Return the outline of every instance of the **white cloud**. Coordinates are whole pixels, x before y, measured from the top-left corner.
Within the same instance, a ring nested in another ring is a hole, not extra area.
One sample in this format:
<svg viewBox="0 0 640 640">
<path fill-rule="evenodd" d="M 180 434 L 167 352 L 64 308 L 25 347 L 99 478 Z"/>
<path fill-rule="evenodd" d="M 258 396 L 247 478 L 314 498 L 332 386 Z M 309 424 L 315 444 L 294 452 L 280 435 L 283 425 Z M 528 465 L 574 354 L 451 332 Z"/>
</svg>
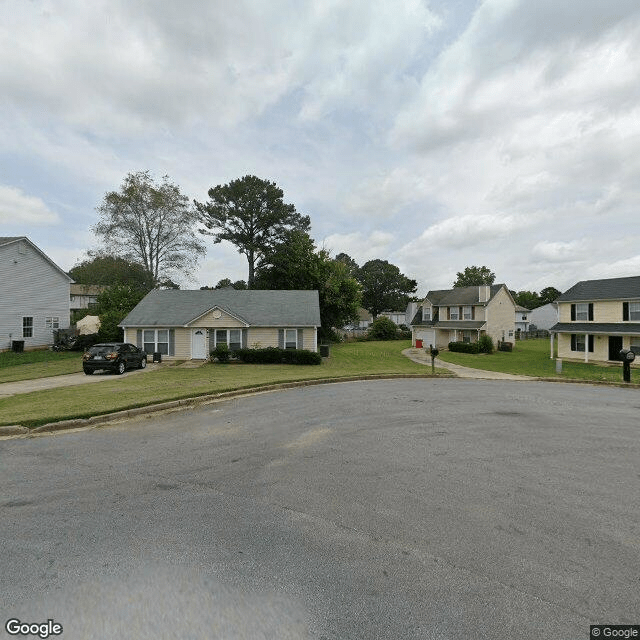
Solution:
<svg viewBox="0 0 640 640">
<path fill-rule="evenodd" d="M 589 259 L 593 253 L 592 243 L 585 239 L 567 242 L 555 241 L 556 242 L 546 241 L 538 243 L 532 248 L 531 255 L 532 260 L 538 260 L 550 263 L 560 263 L 582 261 Z"/>
<path fill-rule="evenodd" d="M 333 234 L 325 238 L 322 245 L 331 251 L 332 255 L 334 256 L 340 253 L 346 253 L 360 265 L 362 265 L 372 259 L 387 259 L 383 256 L 388 256 L 390 252 L 390 247 L 395 238 L 393 234 L 379 230 L 374 230 L 370 234 L 366 235 L 361 232 L 355 232 L 348 234 Z"/>
<path fill-rule="evenodd" d="M 13 187 L 0 185 L 0 224 L 16 227 L 23 225 L 31 225 L 38 226 L 59 224 L 60 220 L 57 214 L 49 209 L 47 206 L 40 198 L 24 194 L 20 189 Z"/>
</svg>

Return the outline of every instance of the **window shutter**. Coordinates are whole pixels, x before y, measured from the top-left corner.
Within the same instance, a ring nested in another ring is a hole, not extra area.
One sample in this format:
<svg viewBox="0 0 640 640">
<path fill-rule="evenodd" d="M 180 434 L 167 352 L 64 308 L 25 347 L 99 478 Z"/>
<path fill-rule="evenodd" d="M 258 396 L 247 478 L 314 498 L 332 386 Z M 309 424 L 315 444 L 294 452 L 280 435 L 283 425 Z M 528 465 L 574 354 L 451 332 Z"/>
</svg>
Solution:
<svg viewBox="0 0 640 640">
<path fill-rule="evenodd" d="M 139 329 L 136 332 L 136 346 L 141 349 L 143 348 L 142 335 L 142 331 L 143 330 Z"/>
<path fill-rule="evenodd" d="M 629 303 L 627 302 L 623 302 L 623 321 L 628 321 L 629 319 Z"/>
<path fill-rule="evenodd" d="M 175 329 L 169 329 L 169 351 L 168 355 L 170 356 L 174 356 L 175 354 Z"/>
<path fill-rule="evenodd" d="M 285 345 L 284 344 L 284 329 L 279 329 L 278 332 L 278 347 L 282 349 Z"/>
<path fill-rule="evenodd" d="M 571 320 L 574 321 L 576 320 L 576 306 L 575 304 L 571 304 Z M 572 346 L 572 350 L 574 350 L 573 348 Z"/>
<path fill-rule="evenodd" d="M 591 322 L 592 321 L 594 320 L 594 316 L 593 303 L 589 303 L 588 310 L 588 318 Z"/>
<path fill-rule="evenodd" d="M 297 349 L 303 349 L 303 329 L 299 328 L 298 330 L 297 328 Z"/>
<path fill-rule="evenodd" d="M 241 344 L 243 349 L 247 349 L 247 330 L 248 329 L 244 328 L 241 333 Z"/>
<path fill-rule="evenodd" d="M 472 306 L 471 309 L 471 316 L 472 320 L 475 320 L 475 306 Z"/>
<path fill-rule="evenodd" d="M 589 334 L 588 347 L 589 352 L 593 352 L 594 350 L 594 336 Z"/>
<path fill-rule="evenodd" d="M 571 334 L 571 351 L 576 351 L 576 334 Z"/>
</svg>

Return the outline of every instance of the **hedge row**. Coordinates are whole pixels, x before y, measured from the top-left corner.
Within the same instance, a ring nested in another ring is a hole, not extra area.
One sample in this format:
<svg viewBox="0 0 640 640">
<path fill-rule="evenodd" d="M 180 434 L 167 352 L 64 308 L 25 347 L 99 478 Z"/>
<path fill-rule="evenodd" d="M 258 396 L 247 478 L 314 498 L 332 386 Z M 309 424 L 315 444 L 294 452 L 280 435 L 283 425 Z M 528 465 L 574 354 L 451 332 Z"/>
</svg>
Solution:
<svg viewBox="0 0 640 640">
<path fill-rule="evenodd" d="M 449 351 L 455 352 L 459 352 L 476 354 L 480 352 L 479 347 L 477 342 L 449 342 L 448 347 Z"/>
<path fill-rule="evenodd" d="M 275 347 L 268 347 L 259 349 L 239 349 L 232 352 L 230 356 L 244 363 L 251 364 L 283 364 L 306 365 L 319 365 L 322 361 L 320 354 L 309 350 L 287 349 L 283 349 Z M 212 356 L 217 358 L 219 362 L 225 362 L 224 355 L 220 359 L 220 355 L 212 351 Z"/>
</svg>

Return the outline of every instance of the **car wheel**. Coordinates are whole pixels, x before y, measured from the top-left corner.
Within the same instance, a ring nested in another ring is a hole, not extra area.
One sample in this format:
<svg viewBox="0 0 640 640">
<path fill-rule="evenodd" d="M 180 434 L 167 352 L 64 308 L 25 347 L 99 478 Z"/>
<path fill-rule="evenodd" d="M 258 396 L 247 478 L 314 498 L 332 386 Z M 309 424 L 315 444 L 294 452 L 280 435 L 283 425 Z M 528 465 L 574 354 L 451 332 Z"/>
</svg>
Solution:
<svg viewBox="0 0 640 640">
<path fill-rule="evenodd" d="M 142 358 L 140 362 L 139 368 L 142 369 L 146 368 L 147 364 L 146 357 L 144 358 Z"/>
<path fill-rule="evenodd" d="M 93 375 L 94 371 L 93 369 L 84 369 L 84 373 L 87 375 Z"/>
<path fill-rule="evenodd" d="M 124 362 L 119 362 L 117 365 L 116 373 L 119 375 L 122 375 L 125 371 L 126 367 Z"/>
</svg>

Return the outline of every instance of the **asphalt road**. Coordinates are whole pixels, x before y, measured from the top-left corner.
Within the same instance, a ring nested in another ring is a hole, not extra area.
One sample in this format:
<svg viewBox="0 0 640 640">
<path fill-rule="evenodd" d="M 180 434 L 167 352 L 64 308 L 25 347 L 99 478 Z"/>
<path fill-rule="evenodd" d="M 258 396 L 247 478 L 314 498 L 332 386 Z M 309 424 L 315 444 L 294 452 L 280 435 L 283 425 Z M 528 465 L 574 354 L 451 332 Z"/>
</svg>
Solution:
<svg viewBox="0 0 640 640">
<path fill-rule="evenodd" d="M 584 385 L 444 379 L 404 379 L 316 386 L 255 396 L 91 430 L 0 441 L 0 618 L 42 623 L 50 618 L 63 626 L 62 640 L 126 638 L 216 639 L 311 638 L 330 640 L 412 639 L 431 640 L 588 639 L 590 623 L 640 624 L 640 397 L 637 390 Z"/>
</svg>

